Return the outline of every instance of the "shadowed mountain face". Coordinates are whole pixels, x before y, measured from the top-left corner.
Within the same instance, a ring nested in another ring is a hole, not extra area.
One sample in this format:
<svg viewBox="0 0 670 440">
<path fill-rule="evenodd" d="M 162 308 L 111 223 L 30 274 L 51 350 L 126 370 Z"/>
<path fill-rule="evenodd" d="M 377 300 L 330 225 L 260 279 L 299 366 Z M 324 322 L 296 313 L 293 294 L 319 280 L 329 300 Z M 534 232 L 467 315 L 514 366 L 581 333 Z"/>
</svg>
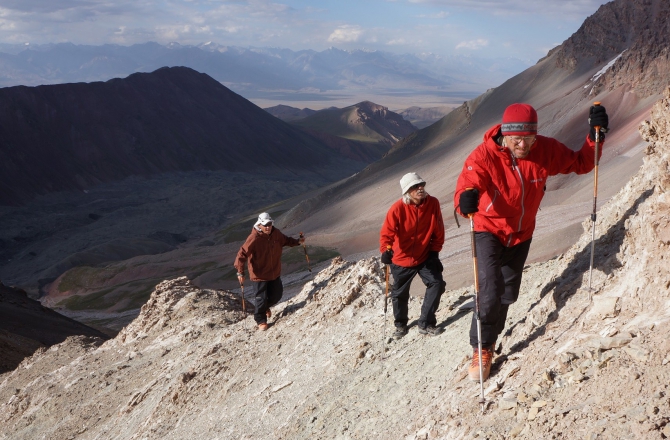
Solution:
<svg viewBox="0 0 670 440">
<path fill-rule="evenodd" d="M 28 298 L 25 291 L 9 287 L 0 283 L 0 374 L 12 370 L 26 357 L 32 355 L 34 351 L 41 347 L 46 347 L 63 342 L 67 337 L 78 335 L 108 339 L 106 334 L 59 314 L 41 305 L 38 301 Z"/>
<path fill-rule="evenodd" d="M 257 171 L 263 169 L 290 171 L 328 167 L 338 155 L 317 140 L 274 117 L 228 89 L 210 77 L 185 67 L 163 68 L 148 74 L 134 74 L 127 78 L 87 84 L 83 83 L 33 87 L 15 87 L 0 89 L 0 136 L 3 140 L 0 156 L 0 204 L 21 203 L 38 194 L 64 190 L 84 189 L 102 182 L 116 181 L 134 175 L 146 176 L 167 172 L 202 170 Z"/>
</svg>

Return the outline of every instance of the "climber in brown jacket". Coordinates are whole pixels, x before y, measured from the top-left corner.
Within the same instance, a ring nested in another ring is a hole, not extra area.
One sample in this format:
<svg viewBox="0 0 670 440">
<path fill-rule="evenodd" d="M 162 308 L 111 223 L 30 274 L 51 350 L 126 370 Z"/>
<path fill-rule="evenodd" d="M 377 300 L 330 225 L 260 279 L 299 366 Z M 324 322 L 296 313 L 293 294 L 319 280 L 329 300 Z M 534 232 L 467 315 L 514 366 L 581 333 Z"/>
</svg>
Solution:
<svg viewBox="0 0 670 440">
<path fill-rule="evenodd" d="M 281 273 L 281 258 L 283 246 L 295 247 L 304 243 L 304 238 L 297 239 L 285 236 L 279 229 L 273 227 L 273 220 L 267 212 L 260 214 L 249 236 L 239 250 L 234 264 L 240 285 L 243 285 L 245 279 L 244 274 L 245 265 L 248 261 L 249 276 L 255 287 L 255 309 L 254 318 L 260 331 L 268 329 L 267 320 L 271 315 L 270 307 L 278 303 L 283 295 L 283 285 L 280 277 Z"/>
</svg>

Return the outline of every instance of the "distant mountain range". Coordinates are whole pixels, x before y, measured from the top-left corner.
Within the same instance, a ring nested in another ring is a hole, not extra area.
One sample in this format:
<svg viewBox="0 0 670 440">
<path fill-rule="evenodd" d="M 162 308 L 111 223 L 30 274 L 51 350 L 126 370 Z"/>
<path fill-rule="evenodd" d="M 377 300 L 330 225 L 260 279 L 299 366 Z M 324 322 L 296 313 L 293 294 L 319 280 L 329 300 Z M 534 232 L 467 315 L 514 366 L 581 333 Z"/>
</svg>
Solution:
<svg viewBox="0 0 670 440">
<path fill-rule="evenodd" d="M 313 114 L 318 111 L 307 108 L 297 108 L 285 105 L 276 105 L 276 106 L 265 108 L 266 111 L 276 117 L 286 122 L 290 122 L 302 119 Z"/>
<path fill-rule="evenodd" d="M 410 122 L 418 128 L 424 128 L 436 122 L 453 110 L 453 108 L 448 106 L 428 107 L 423 108 L 417 106 L 413 106 L 398 112 L 402 117 Z"/>
<path fill-rule="evenodd" d="M 449 106 L 425 107 L 411 106 L 411 107 L 391 113 L 397 114 L 417 128 L 424 128 L 436 122 L 454 109 Z M 301 120 L 316 113 L 318 111 L 308 108 L 298 108 L 285 105 L 278 105 L 271 107 L 265 108 L 269 113 L 287 122 L 293 122 Z M 329 107 L 331 108 L 319 110 L 319 111 L 332 110 L 337 110 L 337 107 Z"/>
<path fill-rule="evenodd" d="M 164 46 L 153 42 L 129 46 L 109 45 L 91 46 L 62 43 L 43 45 L 0 45 L 0 86 L 57 84 L 61 83 L 103 81 L 139 72 L 150 72 L 165 66 L 185 66 L 207 74 L 248 99 L 273 99 L 277 101 L 324 100 L 336 95 L 377 95 L 393 92 L 396 96 L 428 93 L 434 96 L 450 97 L 459 102 L 475 97 L 488 88 L 496 86 L 528 66 L 517 59 L 484 59 L 461 56 L 444 57 L 433 54 L 409 54 L 399 55 L 386 52 L 360 50 L 346 51 L 333 48 L 319 52 L 311 50 L 294 51 L 280 48 L 242 48 L 209 43 L 196 46 L 183 46 L 175 43 Z"/>
</svg>

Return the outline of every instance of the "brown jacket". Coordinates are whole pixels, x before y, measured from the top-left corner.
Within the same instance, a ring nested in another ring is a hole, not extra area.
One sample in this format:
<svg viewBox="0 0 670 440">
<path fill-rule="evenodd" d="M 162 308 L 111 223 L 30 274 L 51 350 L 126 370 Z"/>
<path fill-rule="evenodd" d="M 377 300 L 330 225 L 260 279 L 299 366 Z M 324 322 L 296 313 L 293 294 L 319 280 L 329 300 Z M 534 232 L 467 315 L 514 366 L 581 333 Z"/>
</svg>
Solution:
<svg viewBox="0 0 670 440">
<path fill-rule="evenodd" d="M 270 281 L 278 278 L 281 274 L 281 263 L 282 247 L 287 246 L 294 247 L 300 244 L 298 240 L 284 235 L 279 229 L 273 227 L 272 231 L 269 235 L 261 232 L 253 228 L 247 239 L 238 252 L 234 265 L 238 272 L 244 274 L 245 263 L 248 261 L 249 271 L 249 276 L 252 281 Z"/>
</svg>

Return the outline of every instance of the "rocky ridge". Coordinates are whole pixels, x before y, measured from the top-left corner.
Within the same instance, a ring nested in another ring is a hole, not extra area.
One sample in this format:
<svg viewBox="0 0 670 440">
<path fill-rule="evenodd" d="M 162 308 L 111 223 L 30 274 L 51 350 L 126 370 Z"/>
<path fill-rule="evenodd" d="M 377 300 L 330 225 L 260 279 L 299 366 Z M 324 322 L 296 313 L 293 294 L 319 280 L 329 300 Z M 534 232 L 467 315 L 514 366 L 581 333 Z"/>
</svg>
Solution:
<svg viewBox="0 0 670 440">
<path fill-rule="evenodd" d="M 159 284 L 137 319 L 109 342 L 88 338 L 72 338 L 25 360 L 16 370 L 0 377 L 0 438 L 307 438 L 506 439 L 585 438 L 589 439 L 670 438 L 670 346 L 668 335 L 670 316 L 670 266 L 665 262 L 670 244 L 670 92 L 669 88 L 639 131 L 648 143 L 643 166 L 628 184 L 598 211 L 592 293 L 587 291 L 592 222 L 586 218 L 582 238 L 560 257 L 526 267 L 520 300 L 512 307 L 498 357 L 485 388 L 487 404 L 483 415 L 479 406 L 479 384 L 467 381 L 464 373 L 471 351 L 465 339 L 471 316 L 459 305 L 471 297 L 470 288 L 445 292 L 437 316 L 444 333 L 436 337 L 420 336 L 412 320 L 409 335 L 397 341 L 388 339 L 392 318 L 383 314 L 384 277 L 377 258 L 349 262 L 338 258 L 306 284 L 299 294 L 275 307 L 268 332 L 256 332 L 251 316 L 244 317 L 237 297 L 229 292 L 197 289 L 183 277 Z M 419 299 L 410 300 L 410 319 L 418 317 Z"/>
<path fill-rule="evenodd" d="M 312 131 L 321 132 L 348 139 L 369 143 L 377 143 L 386 147 L 386 152 L 393 145 L 418 129 L 396 112 L 390 111 L 387 107 L 368 101 L 363 101 L 354 105 L 343 108 L 331 108 L 320 111 L 299 120 L 292 121 L 294 125 Z"/>
<path fill-rule="evenodd" d="M 646 97 L 655 94 L 670 82 L 670 4 L 664 0 L 616 0 L 601 6 L 597 13 L 587 18 L 578 31 L 560 46 L 551 52 L 558 52 L 556 63 L 557 67 L 575 69 L 581 60 L 590 59 L 594 65 L 615 61 L 609 71 L 593 79 L 593 93 L 597 94 L 601 90 L 613 90 L 617 88 L 627 86 L 636 91 L 639 96 Z M 591 93 L 591 88 L 586 91 Z"/>
</svg>

